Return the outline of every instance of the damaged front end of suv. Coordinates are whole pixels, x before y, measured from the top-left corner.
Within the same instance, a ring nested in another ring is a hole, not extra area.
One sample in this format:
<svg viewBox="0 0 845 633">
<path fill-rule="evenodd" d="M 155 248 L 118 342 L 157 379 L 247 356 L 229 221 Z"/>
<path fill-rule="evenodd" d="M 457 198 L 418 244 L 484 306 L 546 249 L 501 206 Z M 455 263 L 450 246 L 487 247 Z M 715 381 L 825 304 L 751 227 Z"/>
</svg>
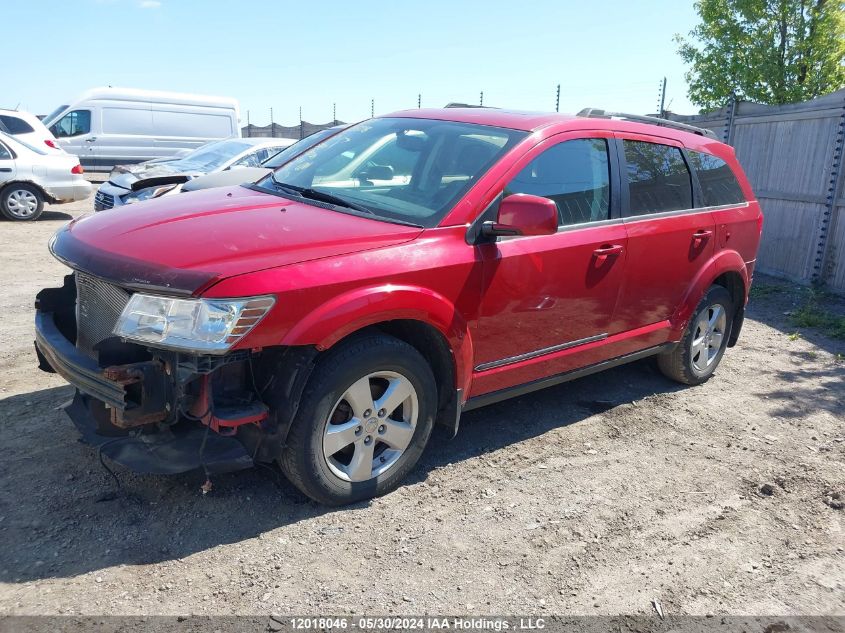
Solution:
<svg viewBox="0 0 845 633">
<path fill-rule="evenodd" d="M 50 244 L 52 255 L 73 269 L 60 288 L 47 288 L 38 293 L 36 300 L 36 350 L 41 370 L 58 373 L 77 389 L 73 399 L 65 409 L 87 443 L 115 462 L 141 473 L 170 474 L 200 469 L 209 474 L 249 468 L 256 462 L 272 462 L 280 453 L 287 426 L 309 374 L 316 351 L 309 347 L 231 349 L 273 308 L 274 296 L 231 299 L 202 299 L 192 294 L 207 276 L 198 273 L 163 269 L 139 268 L 138 261 L 119 261 L 109 254 L 86 247 L 84 252 L 67 230 L 61 230 Z M 284 385 L 277 384 L 279 374 L 287 377 Z"/>
</svg>

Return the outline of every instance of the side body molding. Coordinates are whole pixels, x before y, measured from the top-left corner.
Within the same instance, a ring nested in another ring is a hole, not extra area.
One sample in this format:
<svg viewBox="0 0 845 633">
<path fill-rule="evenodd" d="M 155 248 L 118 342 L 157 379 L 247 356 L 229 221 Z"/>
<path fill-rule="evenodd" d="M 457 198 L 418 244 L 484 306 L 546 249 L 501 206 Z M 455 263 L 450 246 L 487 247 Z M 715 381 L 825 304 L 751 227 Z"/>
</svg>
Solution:
<svg viewBox="0 0 845 633">
<path fill-rule="evenodd" d="M 451 302 L 442 295 L 428 288 L 404 285 L 384 284 L 376 286 L 358 288 L 334 297 L 309 313 L 292 327 L 283 338 L 280 345 L 314 345 L 321 350 L 327 349 L 349 334 L 371 325 L 387 321 L 403 319 L 420 321 L 436 328 L 446 339 L 452 351 L 457 385 L 453 386 L 468 394 L 472 371 L 473 348 L 471 336 L 466 321 Z"/>
</svg>

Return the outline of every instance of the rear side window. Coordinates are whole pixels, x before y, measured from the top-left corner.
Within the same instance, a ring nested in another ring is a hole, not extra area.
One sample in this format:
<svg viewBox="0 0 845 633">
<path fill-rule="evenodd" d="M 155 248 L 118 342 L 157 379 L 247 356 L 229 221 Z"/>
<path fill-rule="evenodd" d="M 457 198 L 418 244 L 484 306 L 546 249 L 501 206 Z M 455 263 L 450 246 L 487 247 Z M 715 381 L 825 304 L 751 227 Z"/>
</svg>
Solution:
<svg viewBox="0 0 845 633">
<path fill-rule="evenodd" d="M 569 225 L 608 219 L 610 194 L 608 150 L 606 139 L 576 139 L 562 142 L 549 148 L 532 160 L 505 188 L 504 196 L 516 193 L 532 194 L 550 199 L 557 204 L 561 225 Z"/>
<path fill-rule="evenodd" d="M 23 119 L 9 115 L 0 115 L 0 122 L 8 133 L 13 135 L 18 134 L 25 134 L 34 132 L 33 127 Z"/>
<path fill-rule="evenodd" d="M 0 143 L 0 160 L 9 160 L 13 159 L 11 152 L 6 146 Z"/>
<path fill-rule="evenodd" d="M 736 204 L 745 202 L 745 197 L 737 180 L 727 163 L 718 157 L 705 153 L 693 151 L 687 151 L 690 162 L 698 177 L 702 192 L 704 206 L 716 206 Z"/>
<path fill-rule="evenodd" d="M 688 209 L 693 208 L 691 177 L 681 152 L 678 148 L 649 142 L 624 140 L 623 145 L 627 168 L 627 176 L 630 198 L 630 215 L 638 215 Z"/>
</svg>

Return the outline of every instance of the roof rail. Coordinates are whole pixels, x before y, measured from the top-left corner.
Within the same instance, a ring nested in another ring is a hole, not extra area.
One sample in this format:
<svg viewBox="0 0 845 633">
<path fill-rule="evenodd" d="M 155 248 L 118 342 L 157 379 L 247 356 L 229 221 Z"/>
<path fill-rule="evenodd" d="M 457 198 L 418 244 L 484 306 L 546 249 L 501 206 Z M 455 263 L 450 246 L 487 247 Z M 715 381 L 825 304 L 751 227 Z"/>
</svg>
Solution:
<svg viewBox="0 0 845 633">
<path fill-rule="evenodd" d="M 646 123 L 654 125 L 672 128 L 715 139 L 717 138 L 715 133 L 711 130 L 658 117 L 623 113 L 617 112 L 611 112 L 596 108 L 586 108 L 578 112 L 577 116 L 592 118 L 615 118 L 623 120 Z"/>
</svg>

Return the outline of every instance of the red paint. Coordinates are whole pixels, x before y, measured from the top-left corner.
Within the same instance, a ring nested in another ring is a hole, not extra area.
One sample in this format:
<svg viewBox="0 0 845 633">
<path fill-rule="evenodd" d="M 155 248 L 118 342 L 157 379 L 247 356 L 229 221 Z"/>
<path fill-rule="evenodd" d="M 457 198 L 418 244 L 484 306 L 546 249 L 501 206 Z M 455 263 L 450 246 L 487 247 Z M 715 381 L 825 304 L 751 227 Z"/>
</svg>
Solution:
<svg viewBox="0 0 845 633">
<path fill-rule="evenodd" d="M 424 230 L 336 212 L 240 187 L 217 189 L 166 197 L 137 206 L 131 205 L 72 223 L 69 230 L 80 243 L 169 269 L 214 272 L 214 277 L 197 292 L 207 297 L 233 297 L 272 294 L 278 298 L 270 314 L 237 345 L 243 350 L 278 345 L 313 345 L 325 350 L 360 328 L 393 319 L 414 319 L 436 327 L 451 347 L 459 387 L 468 395 L 479 395 L 679 339 L 691 312 L 714 279 L 725 271 L 739 274 L 747 291 L 760 237 L 761 211 L 730 147 L 710 139 L 675 130 L 621 121 L 477 109 L 403 111 L 389 116 L 432 118 L 522 129 L 532 132 L 486 172 L 435 228 Z M 651 140 L 711 153 L 725 160 L 735 172 L 748 203 L 732 208 L 663 217 L 639 217 L 602 225 L 550 232 L 548 205 L 510 201 L 502 205 L 499 222 L 527 225 L 535 235 L 500 239 L 497 243 L 467 244 L 467 227 L 502 191 L 505 184 L 542 150 L 560 141 L 585 137 Z M 600 334 L 607 338 L 485 371 L 473 370 L 481 364 Z"/>
</svg>

